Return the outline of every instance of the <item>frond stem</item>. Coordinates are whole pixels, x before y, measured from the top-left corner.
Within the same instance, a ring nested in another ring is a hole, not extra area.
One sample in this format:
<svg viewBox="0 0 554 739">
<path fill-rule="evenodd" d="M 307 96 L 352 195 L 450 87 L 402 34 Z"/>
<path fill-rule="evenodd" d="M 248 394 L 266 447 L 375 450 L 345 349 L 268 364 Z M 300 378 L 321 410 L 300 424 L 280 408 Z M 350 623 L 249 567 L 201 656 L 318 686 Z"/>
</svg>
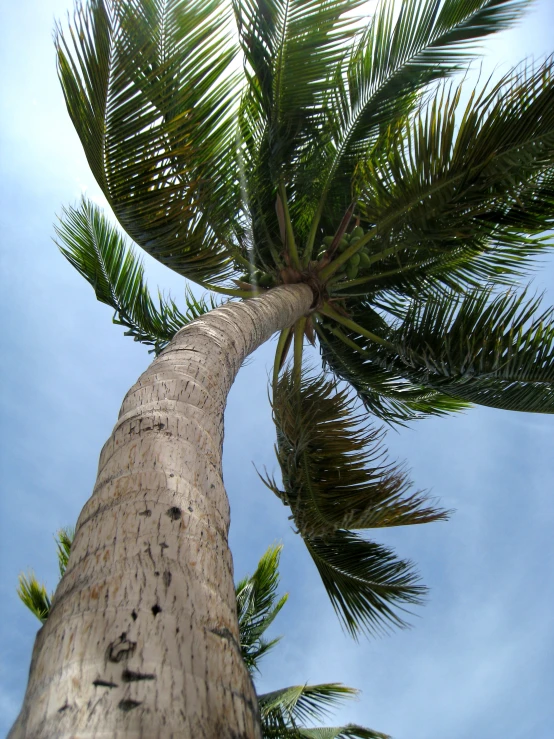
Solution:
<svg viewBox="0 0 554 739">
<path fill-rule="evenodd" d="M 292 328 L 289 327 L 281 331 L 277 345 L 273 370 L 273 387 L 275 391 L 277 385 L 279 372 L 282 362 L 284 351 Z"/>
<path fill-rule="evenodd" d="M 393 350 L 395 346 L 390 342 L 380 337 L 373 333 L 368 331 L 358 324 L 350 319 L 343 316 L 337 312 L 327 303 L 318 311 L 322 314 L 330 318 L 361 335 L 364 336 L 372 341 Z"/>
<path fill-rule="evenodd" d="M 209 283 L 198 281 L 198 284 L 210 291 L 232 297 L 237 297 L 246 299 L 259 296 L 266 291 L 264 289 L 254 288 L 251 290 L 245 290 L 235 289 L 217 286 Z"/>
<path fill-rule="evenodd" d="M 294 233 L 291 220 L 286 193 L 286 189 L 283 180 L 280 180 L 279 185 L 279 192 L 282 203 L 285 222 L 285 228 L 287 243 L 287 248 L 292 262 L 292 266 L 298 269 L 302 268 L 296 244 L 294 237 Z"/>
<path fill-rule="evenodd" d="M 293 377 L 294 385 L 296 388 L 300 388 L 302 365 L 303 341 L 305 328 L 307 320 L 307 317 L 303 317 L 298 320 L 294 327 L 294 354 Z"/>
</svg>

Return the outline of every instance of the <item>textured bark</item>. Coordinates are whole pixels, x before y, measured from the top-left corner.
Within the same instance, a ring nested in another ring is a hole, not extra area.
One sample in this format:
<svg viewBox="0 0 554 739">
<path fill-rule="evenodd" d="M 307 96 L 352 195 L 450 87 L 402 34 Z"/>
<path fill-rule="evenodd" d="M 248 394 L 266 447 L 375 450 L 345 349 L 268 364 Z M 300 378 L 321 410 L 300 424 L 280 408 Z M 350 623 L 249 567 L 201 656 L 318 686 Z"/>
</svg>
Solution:
<svg viewBox="0 0 554 739">
<path fill-rule="evenodd" d="M 211 739 L 252 739 L 260 736 L 255 692 L 240 655 L 231 555 L 228 547 L 229 507 L 222 479 L 223 412 L 229 390 L 244 358 L 279 329 L 290 325 L 309 310 L 313 296 L 306 284 L 279 287 L 255 299 L 223 306 L 182 329 L 126 395 L 114 431 L 101 452 L 96 486 L 80 515 L 67 571 L 57 590 L 49 619 L 37 636 L 24 705 L 8 739 L 58 739 L 84 737 Z"/>
</svg>

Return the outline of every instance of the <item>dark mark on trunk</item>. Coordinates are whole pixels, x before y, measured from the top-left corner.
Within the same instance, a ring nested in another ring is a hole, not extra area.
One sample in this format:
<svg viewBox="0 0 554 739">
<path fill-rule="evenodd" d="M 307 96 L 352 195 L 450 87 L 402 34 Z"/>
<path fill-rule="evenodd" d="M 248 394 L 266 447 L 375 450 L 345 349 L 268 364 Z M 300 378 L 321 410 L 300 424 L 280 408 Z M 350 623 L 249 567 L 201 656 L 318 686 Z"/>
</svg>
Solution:
<svg viewBox="0 0 554 739">
<path fill-rule="evenodd" d="M 112 688 L 119 687 L 116 683 L 100 679 L 97 679 L 93 681 L 93 685 L 97 687 L 103 687 Z"/>
<path fill-rule="evenodd" d="M 153 674 L 141 673 L 132 671 L 125 669 L 122 673 L 122 680 L 127 683 L 134 682 L 153 680 L 157 677 Z"/>
<path fill-rule="evenodd" d="M 142 703 L 131 699 L 124 699 L 119 702 L 118 707 L 121 711 L 128 712 L 138 707 Z"/>
<path fill-rule="evenodd" d="M 118 663 L 125 659 L 127 659 L 132 656 L 136 648 L 136 642 L 131 641 L 126 638 L 126 634 L 124 631 L 118 639 L 109 645 L 107 651 L 107 659 L 112 662 Z"/>
<path fill-rule="evenodd" d="M 182 513 L 181 509 L 175 506 L 170 508 L 169 508 L 166 513 L 168 516 L 172 521 L 176 521 L 180 519 Z"/>
</svg>

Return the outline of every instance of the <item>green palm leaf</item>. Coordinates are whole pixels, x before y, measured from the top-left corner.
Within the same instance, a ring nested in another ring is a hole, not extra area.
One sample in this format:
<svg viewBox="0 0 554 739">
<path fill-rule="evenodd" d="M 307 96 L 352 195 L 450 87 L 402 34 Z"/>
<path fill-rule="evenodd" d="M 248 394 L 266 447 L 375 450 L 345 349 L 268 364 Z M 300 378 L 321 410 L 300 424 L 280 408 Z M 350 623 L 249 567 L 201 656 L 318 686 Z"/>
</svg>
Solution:
<svg viewBox="0 0 554 739">
<path fill-rule="evenodd" d="M 349 400 L 346 390 L 338 391 L 334 383 L 321 378 L 314 379 L 304 376 L 299 387 L 290 372 L 284 372 L 274 393 L 273 410 L 278 432 L 277 454 L 282 473 L 284 490 L 280 491 L 272 481 L 266 482 L 290 508 L 296 525 L 303 536 L 324 537 L 340 529 L 358 529 L 423 523 L 444 519 L 445 512 L 427 505 L 426 497 L 420 493 L 409 493 L 411 483 L 402 467 L 387 462 L 382 444 L 382 432 L 369 426 L 369 419 L 364 413 L 356 414 L 354 402 Z"/>
<path fill-rule="evenodd" d="M 57 552 L 60 577 L 63 577 L 67 568 L 70 553 L 75 534 L 75 529 L 67 527 L 59 530 L 56 538 Z"/>
<path fill-rule="evenodd" d="M 519 17 L 528 4 L 526 0 L 403 0 L 400 6 L 387 0 L 381 2 L 367 30 L 344 63 L 343 68 L 334 75 L 327 106 L 333 111 L 332 145 L 333 153 L 326 167 L 320 207 L 320 213 L 328 193 L 331 206 L 336 201 L 344 211 L 354 165 L 367 151 L 381 129 L 408 112 L 427 85 L 460 69 L 475 56 L 475 41 L 509 26 Z"/>
<path fill-rule="evenodd" d="M 438 280 L 459 290 L 493 280 L 498 284 L 525 273 L 529 266 L 529 258 L 545 247 L 545 239 L 540 236 L 553 227 L 554 185 L 554 61 L 552 57 L 537 69 L 524 68 L 512 71 L 490 90 L 475 91 L 460 120 L 459 103 L 462 86 L 449 90 L 445 88 L 426 109 L 387 132 L 365 164 L 360 164 L 357 171 L 360 214 L 374 234 L 368 245 L 370 256 L 376 259 L 371 276 L 363 285 L 369 293 L 384 289 L 411 294 Z M 360 284 L 352 286 L 351 291 L 360 291 Z"/>
<path fill-rule="evenodd" d="M 17 594 L 25 606 L 43 623 L 47 621 L 51 606 L 51 600 L 47 593 L 45 586 L 38 581 L 32 572 L 27 575 L 23 574 L 19 574 L 19 583 L 17 589 Z"/>
<path fill-rule="evenodd" d="M 376 360 L 375 356 L 367 352 L 355 340 L 355 333 L 327 322 L 318 324 L 317 333 L 320 340 L 320 348 L 324 366 L 334 374 L 337 379 L 346 381 L 354 390 L 368 412 L 389 424 L 405 425 L 409 422 L 429 416 L 440 416 L 465 409 L 469 404 L 440 392 L 411 382 L 396 371 Z M 366 309 L 363 316 L 357 316 L 357 321 L 369 329 L 369 324 L 373 324 L 371 318 L 374 312 Z"/>
<path fill-rule="evenodd" d="M 351 12 L 363 4 L 363 0 L 233 0 L 239 35 L 245 61 L 246 88 L 241 105 L 240 121 L 242 170 L 248 175 L 244 177 L 243 187 L 248 207 L 249 222 L 248 228 L 254 235 L 253 247 L 261 266 L 270 260 L 270 248 L 279 243 L 279 230 L 274 208 L 276 195 L 281 179 L 285 179 L 294 214 L 297 234 L 301 236 L 307 231 L 310 215 L 308 194 L 313 192 L 317 182 L 311 175 L 312 169 L 305 160 L 304 150 L 321 138 L 325 113 L 323 104 L 330 76 L 345 54 L 346 43 L 354 36 L 356 27 Z"/>
<path fill-rule="evenodd" d="M 171 298 L 166 299 L 159 294 L 157 307 L 149 292 L 144 279 L 144 268 L 132 249 L 128 247 L 117 229 L 110 224 L 97 206 L 83 199 L 78 209 L 72 208 L 65 209 L 56 232 L 60 241 L 60 248 L 65 257 L 92 286 L 98 300 L 112 307 L 115 311 L 114 322 L 128 328 L 126 335 L 133 336 L 135 340 L 154 347 L 154 352 L 159 353 L 181 327 L 216 307 L 213 301 L 197 300 L 189 289 L 185 296 L 187 310 L 185 314 L 181 313 Z"/>
<path fill-rule="evenodd" d="M 16 592 L 23 604 L 44 624 L 48 618 L 51 608 L 51 596 L 49 596 L 44 585 L 38 581 L 32 572 L 27 575 L 23 574 L 19 574 L 19 582 Z M 74 529 L 70 528 L 63 528 L 58 531 L 55 539 L 56 543 L 60 577 L 64 576 L 74 536 Z"/>
<path fill-rule="evenodd" d="M 404 610 L 406 605 L 420 605 L 427 589 L 422 586 L 411 562 L 398 559 L 392 550 L 376 543 L 364 540 L 355 533 L 340 530 L 327 537 L 304 537 L 307 548 L 318 570 L 336 613 L 349 633 L 355 637 L 361 632 L 377 633 L 392 627 L 405 627 L 406 623 L 397 611 Z"/>
<path fill-rule="evenodd" d="M 499 408 L 532 412 L 552 412 L 554 408 L 554 309 L 539 312 L 540 303 L 539 299 L 527 300 L 525 293 L 519 296 L 510 293 L 493 298 L 489 291 L 477 291 L 461 298 L 450 295 L 425 305 L 414 303 L 392 338 L 397 349 L 399 359 L 409 377 L 418 378 L 427 386 L 438 388 L 443 392 L 473 402 Z"/>
<path fill-rule="evenodd" d="M 345 56 L 345 44 L 356 34 L 355 19 L 345 14 L 363 6 L 363 0 L 240 0 L 233 0 L 240 41 L 245 59 L 248 83 L 247 94 L 255 103 L 266 136 L 271 145 L 271 169 L 276 175 L 282 166 L 292 162 L 294 150 L 312 138 L 321 125 L 322 99 L 328 87 L 330 74 Z"/>
<path fill-rule="evenodd" d="M 345 699 L 357 695 L 357 690 L 333 683 L 329 684 L 292 686 L 258 696 L 259 705 L 263 723 L 266 730 L 294 727 L 307 721 L 324 719 L 328 714 L 329 710 Z"/>
<path fill-rule="evenodd" d="M 220 0 L 134 0 L 124 3 L 113 0 L 90 0 L 85 10 L 78 7 L 68 37 L 58 28 L 56 36 L 59 75 L 69 112 L 94 175 L 122 226 L 136 243 L 161 262 L 193 280 L 218 282 L 231 272 L 234 248 L 230 242 L 232 222 L 238 210 L 238 193 L 234 176 L 235 119 L 232 102 L 239 89 L 238 77 L 227 72 L 237 50 L 226 31 L 231 16 L 227 4 Z"/>
<path fill-rule="evenodd" d="M 258 668 L 258 661 L 279 641 L 279 637 L 269 641 L 264 639 L 263 635 L 284 605 L 288 598 L 286 594 L 278 599 L 276 592 L 279 582 L 278 566 L 282 545 L 269 548 L 259 562 L 254 574 L 243 578 L 236 586 L 236 595 L 238 615 L 241 652 L 244 660 L 251 673 Z"/>
<path fill-rule="evenodd" d="M 391 739 L 388 735 L 378 732 L 353 724 L 349 724 L 341 727 L 332 727 L 305 729 L 298 729 L 298 739 Z"/>
<path fill-rule="evenodd" d="M 352 332 L 359 345 L 377 363 L 392 368 L 412 381 L 455 398 L 492 407 L 531 412 L 552 412 L 554 408 L 554 340 L 553 309 L 540 312 L 540 300 L 511 293 L 496 296 L 489 290 L 478 290 L 464 296 L 448 293 L 426 302 L 412 301 L 405 315 L 386 336 L 388 344 L 379 346 Z"/>
</svg>

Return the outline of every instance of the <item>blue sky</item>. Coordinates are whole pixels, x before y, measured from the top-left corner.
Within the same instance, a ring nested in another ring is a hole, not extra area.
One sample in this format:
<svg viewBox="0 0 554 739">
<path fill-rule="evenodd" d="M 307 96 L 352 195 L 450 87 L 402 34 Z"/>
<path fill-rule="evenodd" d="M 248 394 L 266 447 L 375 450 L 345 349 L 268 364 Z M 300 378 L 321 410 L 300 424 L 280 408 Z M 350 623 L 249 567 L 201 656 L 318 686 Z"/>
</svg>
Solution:
<svg viewBox="0 0 554 739">
<path fill-rule="evenodd" d="M 392 456 L 407 460 L 418 487 L 429 489 L 455 514 L 449 523 L 380 532 L 375 539 L 394 545 L 402 556 L 414 559 L 431 591 L 428 604 L 411 619 L 414 628 L 385 637 L 355 642 L 343 634 L 303 545 L 290 528 L 285 508 L 260 483 L 251 463 L 276 471 L 266 383 L 274 345 L 263 347 L 240 373 L 228 402 L 223 468 L 232 508 L 231 544 L 237 577 L 252 569 L 268 544 L 283 541 L 282 586 L 291 596 L 274 629 L 286 638 L 268 661 L 258 687 L 265 690 L 291 683 L 340 681 L 363 690 L 360 698 L 341 711 L 338 717 L 368 725 L 402 739 L 529 739 L 550 739 L 554 722 L 554 582 L 551 563 L 554 556 L 553 417 L 477 409 L 449 419 L 425 421 L 387 437 Z M 102 202 L 66 113 L 56 77 L 51 33 L 54 19 L 65 16 L 69 0 L 24 0 L 2 5 L 3 40 L 0 58 L 3 79 L 0 124 L 2 172 L 1 229 L 3 345 L 0 546 L 2 620 L 0 644 L 0 736 L 6 733 L 21 703 L 37 623 L 14 596 L 18 572 L 31 568 L 53 589 L 57 579 L 53 535 L 62 525 L 73 524 L 92 488 L 100 448 L 112 429 L 124 393 L 151 360 L 145 348 L 124 337 L 122 329 L 111 324 L 111 310 L 95 301 L 92 291 L 58 253 L 52 241 L 52 222 L 63 205 L 75 202 L 83 191 Z M 554 2 L 538 0 L 522 24 L 487 43 L 484 71 L 500 73 L 527 55 L 542 56 L 553 51 Z M 149 283 L 170 290 L 177 300 L 183 295 L 184 281 L 148 259 Z M 534 288 L 546 291 L 545 303 L 554 303 L 554 259 L 543 262 L 533 281 Z"/>
</svg>

